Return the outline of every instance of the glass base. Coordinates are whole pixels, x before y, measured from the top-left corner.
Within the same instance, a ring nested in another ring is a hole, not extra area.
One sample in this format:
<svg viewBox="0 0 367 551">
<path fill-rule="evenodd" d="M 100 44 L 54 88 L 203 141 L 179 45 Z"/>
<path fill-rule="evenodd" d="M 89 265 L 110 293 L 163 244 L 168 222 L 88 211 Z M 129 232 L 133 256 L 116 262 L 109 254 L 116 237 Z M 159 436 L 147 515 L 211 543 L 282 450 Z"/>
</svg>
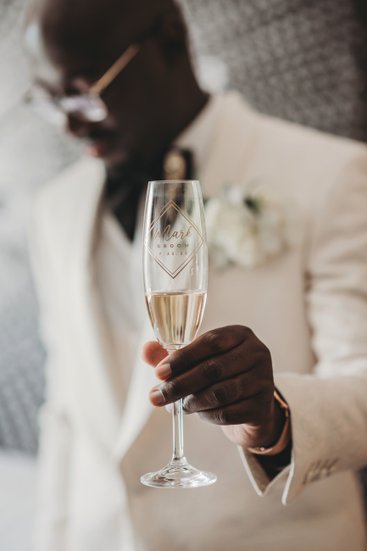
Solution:
<svg viewBox="0 0 367 551">
<path fill-rule="evenodd" d="M 170 489 L 181 488 L 194 488 L 207 486 L 216 482 L 217 476 L 211 473 L 198 470 L 189 464 L 185 458 L 178 460 L 173 460 L 160 471 L 148 473 L 142 476 L 140 480 L 143 485 L 156 488 L 166 488 Z"/>
</svg>

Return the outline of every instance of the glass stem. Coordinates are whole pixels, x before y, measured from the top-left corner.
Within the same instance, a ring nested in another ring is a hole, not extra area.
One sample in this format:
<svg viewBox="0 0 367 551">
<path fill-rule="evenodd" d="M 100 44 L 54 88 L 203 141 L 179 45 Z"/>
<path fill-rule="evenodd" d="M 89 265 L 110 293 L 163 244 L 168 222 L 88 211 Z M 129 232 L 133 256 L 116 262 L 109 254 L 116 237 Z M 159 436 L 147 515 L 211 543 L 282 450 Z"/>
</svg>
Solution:
<svg viewBox="0 0 367 551">
<path fill-rule="evenodd" d="M 173 451 L 172 460 L 173 462 L 182 461 L 184 458 L 184 442 L 183 419 L 183 403 L 182 398 L 173 404 Z"/>
<path fill-rule="evenodd" d="M 184 455 L 184 438 L 183 415 L 183 400 L 181 399 L 173 403 L 172 415 L 173 435 L 173 450 L 171 462 L 182 462 L 186 461 Z M 175 345 L 177 346 L 166 350 L 169 354 L 178 349 L 184 347 Z"/>
</svg>

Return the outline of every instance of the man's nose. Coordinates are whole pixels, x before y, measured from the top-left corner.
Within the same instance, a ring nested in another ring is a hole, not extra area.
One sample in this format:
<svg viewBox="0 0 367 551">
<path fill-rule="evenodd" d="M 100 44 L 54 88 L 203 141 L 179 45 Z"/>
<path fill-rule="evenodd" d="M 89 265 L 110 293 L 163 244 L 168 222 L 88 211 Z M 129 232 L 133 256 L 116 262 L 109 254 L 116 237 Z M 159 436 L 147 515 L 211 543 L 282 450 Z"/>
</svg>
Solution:
<svg viewBox="0 0 367 551">
<path fill-rule="evenodd" d="M 68 114 L 66 118 L 66 130 L 70 133 L 76 137 L 81 139 L 85 138 L 89 136 L 90 132 L 91 123 L 81 118 L 76 114 Z"/>
</svg>

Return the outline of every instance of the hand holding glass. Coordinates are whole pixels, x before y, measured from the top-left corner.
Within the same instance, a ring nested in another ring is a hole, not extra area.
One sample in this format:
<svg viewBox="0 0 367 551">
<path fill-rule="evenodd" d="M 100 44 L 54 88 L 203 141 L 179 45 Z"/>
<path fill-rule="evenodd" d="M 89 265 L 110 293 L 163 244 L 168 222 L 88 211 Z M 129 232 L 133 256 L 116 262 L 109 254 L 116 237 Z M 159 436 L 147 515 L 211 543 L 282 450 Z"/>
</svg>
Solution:
<svg viewBox="0 0 367 551">
<path fill-rule="evenodd" d="M 155 334 L 161 345 L 170 353 L 187 345 L 195 338 L 200 326 L 205 306 L 207 289 L 208 257 L 203 202 L 199 181 L 149 181 L 146 201 L 144 223 L 144 252 L 143 256 L 145 292 L 148 311 Z M 182 399 L 173 405 L 173 453 L 171 461 L 161 471 L 145 474 L 140 481 L 147 486 L 173 488 L 188 488 L 204 486 L 214 483 L 217 479 L 214 474 L 201 471 L 191 466 L 184 456 Z"/>
</svg>

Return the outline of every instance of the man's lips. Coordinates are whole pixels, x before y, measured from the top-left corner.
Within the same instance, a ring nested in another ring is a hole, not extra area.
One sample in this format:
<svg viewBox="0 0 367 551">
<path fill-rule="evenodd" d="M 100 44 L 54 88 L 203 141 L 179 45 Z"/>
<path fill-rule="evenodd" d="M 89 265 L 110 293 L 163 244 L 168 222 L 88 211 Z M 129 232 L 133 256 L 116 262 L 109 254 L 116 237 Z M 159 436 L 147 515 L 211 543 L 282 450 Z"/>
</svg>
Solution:
<svg viewBox="0 0 367 551">
<path fill-rule="evenodd" d="M 87 154 L 96 158 L 101 158 L 104 162 L 108 164 L 125 163 L 128 159 L 128 155 L 126 150 L 121 143 L 119 143 L 115 136 L 110 135 L 102 138 L 89 138 L 86 142 L 86 150 Z"/>
<path fill-rule="evenodd" d="M 104 157 L 108 152 L 108 145 L 104 142 L 90 142 L 87 146 L 87 153 L 92 156 L 95 157 Z"/>
<path fill-rule="evenodd" d="M 97 157 L 104 157 L 110 153 L 114 149 L 115 141 L 111 135 L 91 137 L 87 140 L 87 150 L 90 155 Z"/>
<path fill-rule="evenodd" d="M 113 149 L 116 143 L 116 139 L 115 135 L 111 132 L 105 132 L 101 131 L 99 132 L 91 132 L 88 137 L 87 135 L 83 140 L 86 145 L 86 150 L 89 155 L 96 157 L 104 157 L 108 156 Z"/>
</svg>

